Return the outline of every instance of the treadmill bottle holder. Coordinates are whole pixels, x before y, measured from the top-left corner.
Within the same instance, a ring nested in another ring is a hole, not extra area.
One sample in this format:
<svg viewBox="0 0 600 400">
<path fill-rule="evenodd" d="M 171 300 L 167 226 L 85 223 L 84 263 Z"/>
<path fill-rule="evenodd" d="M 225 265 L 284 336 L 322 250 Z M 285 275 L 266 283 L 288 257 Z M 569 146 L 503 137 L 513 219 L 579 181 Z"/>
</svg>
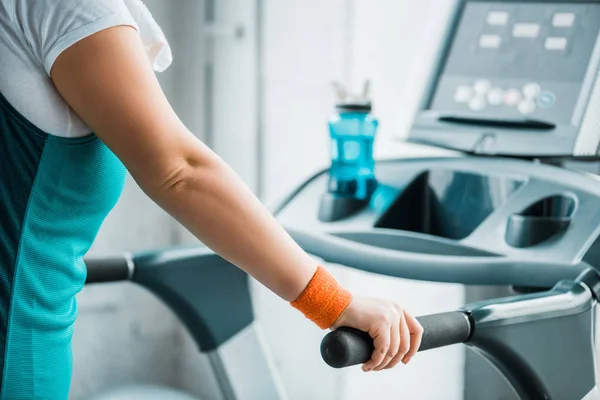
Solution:
<svg viewBox="0 0 600 400">
<path fill-rule="evenodd" d="M 466 172 L 449 169 L 437 169 L 424 171 L 411 181 L 396 199 L 378 219 L 375 224 L 375 228 L 384 228 L 422 233 L 454 240 L 461 240 L 468 236 L 491 214 L 505 203 L 524 182 L 511 177 L 495 175 L 486 175 L 473 172 Z"/>
<path fill-rule="evenodd" d="M 561 234 L 569 227 L 576 208 L 576 201 L 571 195 L 555 195 L 538 200 L 521 212 L 510 216 L 507 224 L 505 240 L 510 246 L 518 248 L 532 247 Z"/>
</svg>

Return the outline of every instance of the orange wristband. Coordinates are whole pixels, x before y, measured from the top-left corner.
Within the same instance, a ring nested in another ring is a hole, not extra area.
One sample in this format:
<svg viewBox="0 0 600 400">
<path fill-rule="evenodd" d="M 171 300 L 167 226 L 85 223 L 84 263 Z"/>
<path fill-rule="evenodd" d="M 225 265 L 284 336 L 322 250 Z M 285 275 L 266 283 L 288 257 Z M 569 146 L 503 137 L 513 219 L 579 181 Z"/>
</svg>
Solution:
<svg viewBox="0 0 600 400">
<path fill-rule="evenodd" d="M 319 266 L 310 282 L 303 292 L 291 305 L 298 310 L 315 323 L 322 329 L 327 329 L 335 322 L 351 301 L 352 297 L 351 293 L 341 287 L 334 277 L 324 268 Z"/>
</svg>

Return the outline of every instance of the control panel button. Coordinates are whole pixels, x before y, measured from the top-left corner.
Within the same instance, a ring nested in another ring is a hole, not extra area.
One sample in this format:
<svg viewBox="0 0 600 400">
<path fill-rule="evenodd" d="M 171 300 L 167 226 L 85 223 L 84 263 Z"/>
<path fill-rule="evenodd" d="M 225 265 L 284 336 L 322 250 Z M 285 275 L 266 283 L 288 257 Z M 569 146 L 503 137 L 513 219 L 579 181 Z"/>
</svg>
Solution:
<svg viewBox="0 0 600 400">
<path fill-rule="evenodd" d="M 515 23 L 513 27 L 512 33 L 514 37 L 519 38 L 537 38 L 540 32 L 541 28 L 540 24 L 534 23 Z"/>
<path fill-rule="evenodd" d="M 523 93 L 526 98 L 533 99 L 537 97 L 540 93 L 541 92 L 541 88 L 539 84 L 535 83 L 527 83 L 523 88 Z"/>
<path fill-rule="evenodd" d="M 504 98 L 504 102 L 507 106 L 512 107 L 514 107 L 518 105 L 522 97 L 521 93 L 519 90 L 515 89 L 510 89 L 505 92 Z"/>
<path fill-rule="evenodd" d="M 487 49 L 495 49 L 499 48 L 502 42 L 502 39 L 500 35 L 495 35 L 487 34 L 485 35 L 481 35 L 479 39 L 479 47 Z"/>
<path fill-rule="evenodd" d="M 555 51 L 564 51 L 567 47 L 568 41 L 566 37 L 547 37 L 544 45 L 546 50 Z"/>
<path fill-rule="evenodd" d="M 486 22 L 490 25 L 498 26 L 502 26 L 506 25 L 509 19 L 509 15 L 508 12 L 502 11 L 490 11 L 487 16 Z"/>
<path fill-rule="evenodd" d="M 518 106 L 518 109 L 520 113 L 525 114 L 530 114 L 534 112 L 536 108 L 536 106 L 533 100 L 528 99 L 521 101 Z"/>
<path fill-rule="evenodd" d="M 503 103 L 504 99 L 504 90 L 496 87 L 491 89 L 490 90 L 488 94 L 487 99 L 490 105 L 499 105 Z"/>
<path fill-rule="evenodd" d="M 539 96 L 537 99 L 537 103 L 540 108 L 548 108 L 554 105 L 556 98 L 553 92 L 549 91 L 543 91 Z"/>
<path fill-rule="evenodd" d="M 474 83 L 473 88 L 476 94 L 485 95 L 490 90 L 491 86 L 491 82 L 489 80 L 481 79 L 483 80 L 479 80 Z"/>
<path fill-rule="evenodd" d="M 477 96 L 472 98 L 469 102 L 469 108 L 473 111 L 479 111 L 483 110 L 486 106 L 487 105 L 485 100 L 486 99 L 480 96 Z"/>
<path fill-rule="evenodd" d="M 557 13 L 553 15 L 552 23 L 553 27 L 560 28 L 569 28 L 573 26 L 575 19 L 575 14 L 571 13 Z"/>
<path fill-rule="evenodd" d="M 459 86 L 456 90 L 454 97 L 454 100 L 459 103 L 468 103 L 471 98 L 473 93 L 473 89 L 469 86 Z"/>
</svg>

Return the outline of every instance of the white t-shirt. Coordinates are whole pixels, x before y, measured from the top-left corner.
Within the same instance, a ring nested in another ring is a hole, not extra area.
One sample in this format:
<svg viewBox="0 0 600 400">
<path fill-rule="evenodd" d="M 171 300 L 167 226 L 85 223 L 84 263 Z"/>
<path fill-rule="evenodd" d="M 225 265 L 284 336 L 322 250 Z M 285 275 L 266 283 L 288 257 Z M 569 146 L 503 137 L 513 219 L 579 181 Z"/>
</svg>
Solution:
<svg viewBox="0 0 600 400">
<path fill-rule="evenodd" d="M 86 125 L 72 110 L 57 92 L 49 75 L 56 58 L 65 50 L 80 40 L 95 33 L 114 26 L 127 25 L 139 30 L 139 24 L 134 18 L 124 0 L 0 0 L 0 93 L 26 118 L 43 131 L 53 135 L 68 137 L 79 137 L 89 134 L 90 130 Z"/>
</svg>

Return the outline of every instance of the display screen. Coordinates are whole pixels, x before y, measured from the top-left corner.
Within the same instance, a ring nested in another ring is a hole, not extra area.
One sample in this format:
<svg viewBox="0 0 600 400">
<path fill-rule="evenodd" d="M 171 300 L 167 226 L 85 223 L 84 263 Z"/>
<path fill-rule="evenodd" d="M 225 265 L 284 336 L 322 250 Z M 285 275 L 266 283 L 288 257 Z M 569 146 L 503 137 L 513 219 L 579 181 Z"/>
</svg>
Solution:
<svg viewBox="0 0 600 400">
<path fill-rule="evenodd" d="M 442 112 L 468 114 L 513 118 L 524 117 L 543 120 L 558 124 L 574 123 L 576 108 L 584 81 L 590 70 L 590 62 L 596 60 L 600 49 L 599 39 L 600 29 L 600 2 L 467 2 L 464 6 L 456 30 L 429 106 L 430 109 Z"/>
</svg>

